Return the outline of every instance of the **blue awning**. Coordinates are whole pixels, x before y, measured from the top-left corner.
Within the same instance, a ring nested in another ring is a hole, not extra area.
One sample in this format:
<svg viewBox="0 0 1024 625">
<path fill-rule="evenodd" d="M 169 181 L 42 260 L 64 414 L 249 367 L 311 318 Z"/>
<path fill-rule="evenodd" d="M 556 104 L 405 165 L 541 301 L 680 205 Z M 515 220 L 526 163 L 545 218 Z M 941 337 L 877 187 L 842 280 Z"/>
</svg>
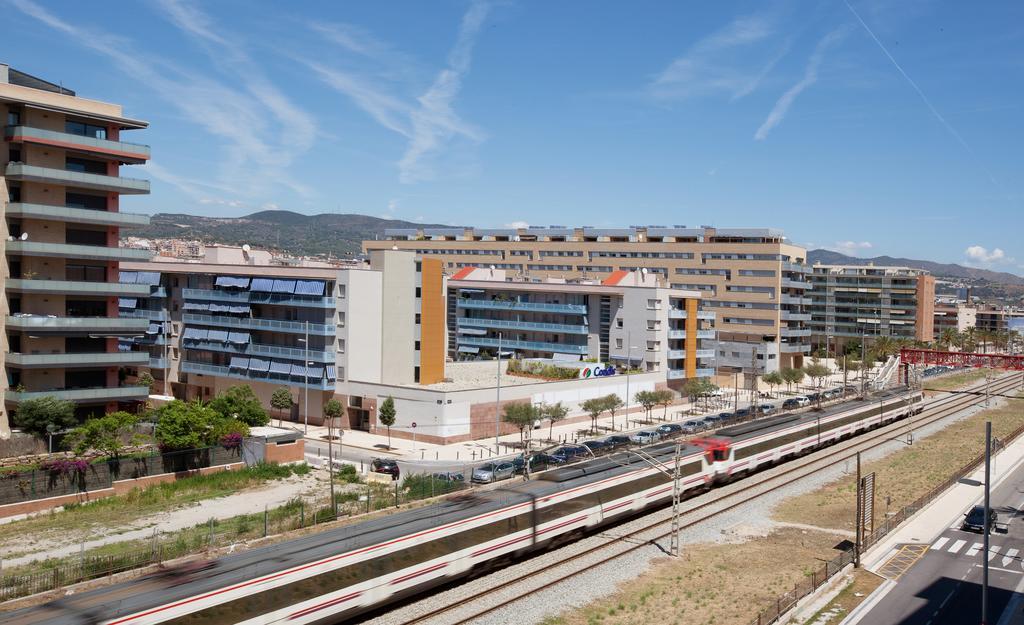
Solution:
<svg viewBox="0 0 1024 625">
<path fill-rule="evenodd" d="M 245 332 L 229 332 L 227 342 L 238 345 L 247 345 L 250 341 L 250 334 Z"/>
<path fill-rule="evenodd" d="M 254 357 L 250 359 L 249 364 L 249 368 L 251 371 L 264 373 L 267 372 L 270 366 L 270 361 Z"/>
<path fill-rule="evenodd" d="M 458 327 L 458 333 L 461 334 L 480 336 L 487 335 L 487 330 L 481 328 L 463 327 Z"/>
<path fill-rule="evenodd" d="M 206 340 L 208 335 L 208 330 L 204 328 L 186 327 L 183 333 L 182 338 L 186 340 Z"/>
<path fill-rule="evenodd" d="M 249 286 L 250 279 L 246 277 L 222 276 L 218 276 L 215 281 L 215 285 L 224 288 L 237 288 L 244 289 Z"/>
<path fill-rule="evenodd" d="M 228 334 L 227 330 L 222 330 L 210 329 L 208 333 L 207 340 L 223 342 L 227 342 Z"/>
<path fill-rule="evenodd" d="M 120 271 L 119 274 L 119 282 L 123 284 L 133 284 L 137 283 L 138 272 L 130 271 Z"/>
<path fill-rule="evenodd" d="M 146 334 L 151 334 L 155 335 L 163 332 L 162 324 L 150 323 L 148 329 L 146 330 Z"/>
<path fill-rule="evenodd" d="M 235 306 L 229 306 L 228 312 L 235 314 L 250 314 L 251 310 L 250 306 L 246 305 L 239 305 Z"/>
<path fill-rule="evenodd" d="M 160 284 L 161 274 L 158 272 L 138 272 L 136 283 L 152 286 L 157 286 Z"/>
<path fill-rule="evenodd" d="M 326 368 L 326 375 L 328 380 L 333 381 L 337 380 L 336 371 L 336 367 L 333 365 L 327 365 Z"/>
<path fill-rule="evenodd" d="M 207 303 L 185 302 L 183 306 L 183 311 L 209 311 L 210 305 Z"/>
<path fill-rule="evenodd" d="M 324 294 L 325 286 L 325 282 L 321 281 L 297 280 L 295 284 L 294 293 L 297 295 L 321 296 Z"/>
<path fill-rule="evenodd" d="M 272 292 L 279 294 L 294 294 L 296 285 L 296 280 L 289 280 L 275 279 L 273 282 L 273 287 Z"/>
<path fill-rule="evenodd" d="M 286 362 L 276 361 L 271 361 L 269 372 L 272 373 L 287 375 L 289 374 L 291 368 L 290 364 Z"/>
<path fill-rule="evenodd" d="M 471 346 L 459 346 L 457 350 L 461 353 L 470 353 L 475 354 L 479 353 L 479 348 Z"/>
<path fill-rule="evenodd" d="M 245 370 L 249 368 L 250 359 L 246 357 L 233 356 L 230 361 L 230 368 L 236 369 L 240 369 Z"/>
<path fill-rule="evenodd" d="M 212 313 L 226 313 L 230 311 L 231 306 L 224 304 L 211 303 L 209 306 L 209 311 Z"/>
<path fill-rule="evenodd" d="M 291 365 L 291 370 L 290 375 L 297 378 L 304 378 L 306 375 L 306 368 L 301 365 Z"/>
<path fill-rule="evenodd" d="M 251 283 L 250 290 L 252 291 L 273 292 L 274 280 L 266 278 L 253 278 Z"/>
<path fill-rule="evenodd" d="M 118 301 L 119 308 L 130 309 L 134 309 L 137 307 L 138 299 L 136 298 L 119 298 L 119 303 Z"/>
<path fill-rule="evenodd" d="M 323 367 L 317 366 L 309 366 L 308 369 L 308 375 L 310 380 L 321 380 L 323 377 L 324 371 Z"/>
</svg>

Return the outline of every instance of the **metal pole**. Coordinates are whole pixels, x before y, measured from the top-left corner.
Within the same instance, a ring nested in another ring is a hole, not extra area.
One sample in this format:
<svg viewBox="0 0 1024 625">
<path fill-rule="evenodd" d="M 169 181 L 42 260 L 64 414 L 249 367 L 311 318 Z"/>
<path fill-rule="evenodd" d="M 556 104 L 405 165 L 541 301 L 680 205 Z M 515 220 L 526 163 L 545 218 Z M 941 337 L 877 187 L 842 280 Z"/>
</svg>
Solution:
<svg viewBox="0 0 1024 625">
<path fill-rule="evenodd" d="M 164 335 L 165 341 L 164 350 L 164 359 L 165 363 L 164 370 L 164 396 L 170 396 L 169 385 L 170 357 L 170 313 L 166 306 L 163 309 L 165 314 L 164 325 Z"/>
<path fill-rule="evenodd" d="M 499 330 L 498 335 L 497 360 L 496 390 L 495 411 L 495 451 L 499 452 L 500 417 L 500 401 L 501 379 L 501 350 L 502 334 Z"/>
<path fill-rule="evenodd" d="M 861 395 L 866 396 L 866 376 L 867 372 L 866 365 L 866 334 L 862 329 L 862 340 L 861 345 L 862 349 L 861 370 Z"/>
<path fill-rule="evenodd" d="M 860 452 L 857 452 L 856 459 L 856 516 L 855 523 L 856 525 L 855 532 L 854 567 L 860 568 L 860 555 L 862 540 L 862 527 L 861 518 L 863 513 L 861 507 L 862 502 L 861 485 L 861 461 Z"/>
<path fill-rule="evenodd" d="M 734 414 L 738 412 L 739 392 L 739 380 L 738 382 L 739 370 L 734 373 Z"/>
<path fill-rule="evenodd" d="M 627 330 L 627 353 L 626 376 L 626 389 L 625 410 L 626 430 L 629 426 L 629 417 L 628 417 L 630 401 L 629 385 L 630 381 L 631 359 L 631 351 L 632 347 L 631 342 L 631 332 Z M 612 417 L 612 430 L 614 433 L 614 414 Z"/>
<path fill-rule="evenodd" d="M 333 418 L 328 418 L 328 461 L 329 469 L 330 491 L 332 511 L 334 518 L 338 517 L 337 516 L 334 479 L 333 464 Z"/>
<path fill-rule="evenodd" d="M 672 511 L 672 523 L 670 539 L 670 552 L 677 557 L 681 556 L 680 535 L 681 531 L 680 520 L 680 477 L 680 464 L 681 446 L 678 442 L 675 447 L 673 480 Z"/>
<path fill-rule="evenodd" d="M 305 380 L 305 384 L 304 393 L 305 397 L 304 402 L 305 406 L 304 415 L 304 434 L 308 434 L 308 386 L 309 352 L 309 321 L 305 320 L 305 360 L 304 364 Z"/>
<path fill-rule="evenodd" d="M 991 435 L 991 421 L 987 421 L 985 429 L 985 465 L 984 488 L 984 512 L 983 549 L 981 555 L 983 571 L 981 617 L 981 625 L 986 625 L 987 621 L 988 605 L 989 573 L 990 522 L 990 469 L 992 440 Z"/>
</svg>

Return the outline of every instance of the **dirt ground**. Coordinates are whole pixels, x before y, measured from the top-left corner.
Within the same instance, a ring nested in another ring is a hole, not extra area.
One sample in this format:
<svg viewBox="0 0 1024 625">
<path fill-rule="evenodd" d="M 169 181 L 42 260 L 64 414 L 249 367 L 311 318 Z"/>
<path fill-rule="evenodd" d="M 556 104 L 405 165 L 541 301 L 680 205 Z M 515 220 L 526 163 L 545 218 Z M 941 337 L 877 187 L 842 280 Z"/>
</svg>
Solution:
<svg viewBox="0 0 1024 625">
<path fill-rule="evenodd" d="M 865 600 L 884 580 L 880 577 L 863 569 L 855 569 L 853 573 L 853 579 L 836 597 L 810 618 L 803 620 L 791 620 L 786 625 L 825 625 L 829 623 L 837 624 Z"/>
</svg>

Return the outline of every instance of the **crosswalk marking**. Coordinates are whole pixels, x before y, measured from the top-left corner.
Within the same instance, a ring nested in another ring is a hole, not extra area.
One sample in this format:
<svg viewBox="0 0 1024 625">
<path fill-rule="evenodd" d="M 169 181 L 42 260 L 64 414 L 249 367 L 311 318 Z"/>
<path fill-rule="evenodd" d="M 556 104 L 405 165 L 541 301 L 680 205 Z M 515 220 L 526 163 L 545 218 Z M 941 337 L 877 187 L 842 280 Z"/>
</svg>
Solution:
<svg viewBox="0 0 1024 625">
<path fill-rule="evenodd" d="M 991 561 L 997 556 L 1001 548 L 1002 547 L 998 545 L 993 545 L 995 546 L 990 546 L 988 556 L 988 560 Z"/>
<path fill-rule="evenodd" d="M 1002 556 L 1001 562 L 1004 567 L 1009 565 L 1015 558 L 1019 552 L 1017 548 L 1011 548 Z"/>
<path fill-rule="evenodd" d="M 948 550 L 948 552 L 955 554 L 959 552 L 962 547 L 966 544 L 966 540 L 959 539 L 954 542 L 952 546 Z"/>
<path fill-rule="evenodd" d="M 947 537 L 941 537 L 933 544 L 931 548 L 936 551 L 941 549 L 950 539 Z"/>
<path fill-rule="evenodd" d="M 983 548 L 983 543 L 974 543 L 971 547 L 965 554 L 968 557 L 972 557 L 976 556 L 979 551 Z"/>
</svg>

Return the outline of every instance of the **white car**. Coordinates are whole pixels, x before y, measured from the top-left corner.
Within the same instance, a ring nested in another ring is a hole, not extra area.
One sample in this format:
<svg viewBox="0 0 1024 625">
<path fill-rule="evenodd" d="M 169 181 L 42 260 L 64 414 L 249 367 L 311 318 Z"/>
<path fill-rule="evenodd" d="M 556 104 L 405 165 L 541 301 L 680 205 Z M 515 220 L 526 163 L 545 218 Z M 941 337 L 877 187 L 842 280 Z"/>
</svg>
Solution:
<svg viewBox="0 0 1024 625">
<path fill-rule="evenodd" d="M 808 397 L 804 396 L 798 396 L 794 398 L 797 401 L 800 407 L 806 407 L 810 405 L 812 401 Z"/>
<path fill-rule="evenodd" d="M 648 444 L 659 441 L 662 437 L 661 434 L 655 431 L 641 431 L 633 434 L 629 437 L 631 441 L 640 444 Z"/>
</svg>

